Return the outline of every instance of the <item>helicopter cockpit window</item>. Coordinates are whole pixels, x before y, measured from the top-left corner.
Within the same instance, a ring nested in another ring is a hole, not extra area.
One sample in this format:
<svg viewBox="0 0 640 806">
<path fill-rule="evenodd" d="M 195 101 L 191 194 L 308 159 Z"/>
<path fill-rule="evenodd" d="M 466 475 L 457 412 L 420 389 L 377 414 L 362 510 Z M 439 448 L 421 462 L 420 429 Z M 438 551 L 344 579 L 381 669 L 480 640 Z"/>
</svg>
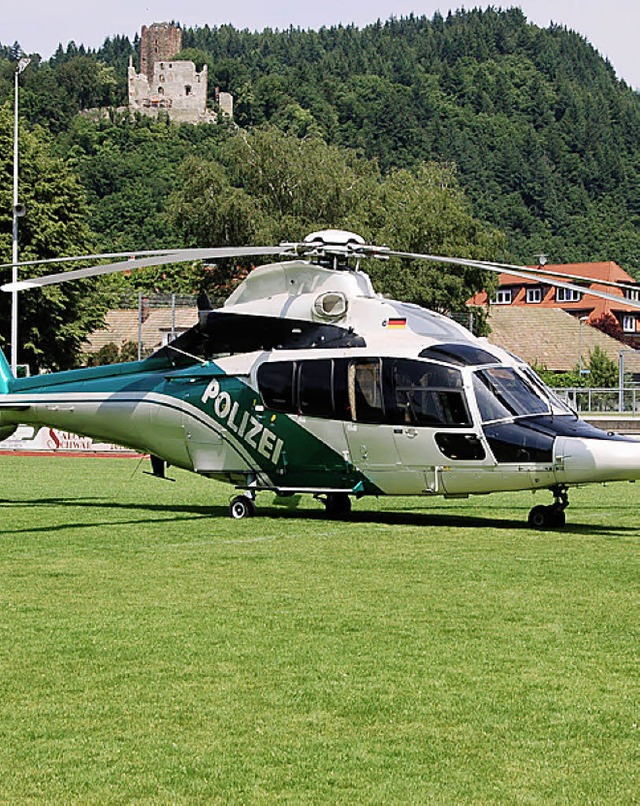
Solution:
<svg viewBox="0 0 640 806">
<path fill-rule="evenodd" d="M 352 361 L 348 371 L 348 383 L 349 405 L 353 420 L 368 423 L 378 423 L 383 422 L 384 416 L 382 398 L 382 384 L 381 361 L 377 359 Z"/>
<path fill-rule="evenodd" d="M 477 371 L 474 375 L 474 388 L 483 423 L 488 422 L 522 416 L 540 415 L 550 413 L 550 405 L 539 396 L 523 377 L 510 367 L 496 367 Z"/>
<path fill-rule="evenodd" d="M 259 389 L 264 405 L 271 410 L 287 413 L 295 413 L 294 388 L 293 377 L 294 379 L 295 362 L 274 362 L 262 364 L 259 368 L 257 376 Z"/>
<path fill-rule="evenodd" d="M 385 359 L 385 380 L 387 421 L 396 424 L 408 424 L 422 426 L 455 427 L 470 426 L 472 422 L 466 404 L 463 390 L 462 376 L 459 370 L 441 365 L 404 359 Z"/>
<path fill-rule="evenodd" d="M 555 415 L 571 415 L 575 416 L 573 411 L 556 395 L 528 365 L 524 364 L 519 367 L 519 371 L 523 374 L 541 396 L 549 402 L 551 409 L 551 413 Z"/>
</svg>

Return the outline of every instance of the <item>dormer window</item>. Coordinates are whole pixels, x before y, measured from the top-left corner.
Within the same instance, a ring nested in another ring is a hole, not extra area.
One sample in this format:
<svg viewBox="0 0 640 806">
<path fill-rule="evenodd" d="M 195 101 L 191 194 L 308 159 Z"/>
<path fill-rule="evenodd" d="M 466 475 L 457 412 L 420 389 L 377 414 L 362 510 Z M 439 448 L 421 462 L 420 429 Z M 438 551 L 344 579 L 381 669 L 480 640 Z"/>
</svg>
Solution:
<svg viewBox="0 0 640 806">
<path fill-rule="evenodd" d="M 577 302 L 581 300 L 583 295 L 579 291 L 572 289 L 564 288 L 558 287 L 560 288 L 556 288 L 556 302 Z"/>
<path fill-rule="evenodd" d="M 506 289 L 498 289 L 495 298 L 491 301 L 495 304 L 500 305 L 504 305 L 511 304 L 512 300 L 512 289 Z"/>
<path fill-rule="evenodd" d="M 537 287 L 526 288 L 526 303 L 538 303 L 542 302 L 543 295 L 542 292 L 542 287 L 536 286 Z"/>
</svg>

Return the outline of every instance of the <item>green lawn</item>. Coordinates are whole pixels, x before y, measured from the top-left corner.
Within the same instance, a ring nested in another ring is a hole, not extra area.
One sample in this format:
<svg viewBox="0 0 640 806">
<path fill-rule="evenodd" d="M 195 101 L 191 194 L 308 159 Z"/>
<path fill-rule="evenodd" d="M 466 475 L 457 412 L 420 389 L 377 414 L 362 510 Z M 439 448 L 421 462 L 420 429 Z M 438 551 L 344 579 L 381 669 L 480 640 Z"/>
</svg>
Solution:
<svg viewBox="0 0 640 806">
<path fill-rule="evenodd" d="M 136 460 L 0 457 L 0 802 L 151 803 L 638 803 L 640 796 L 639 614 L 639 487 L 627 484 L 574 490 L 564 532 L 534 532 L 525 525 L 532 503 L 551 503 L 551 494 L 498 495 L 463 501 L 403 499 L 361 500 L 349 523 L 325 521 L 322 507 L 309 498 L 294 512 L 259 497 L 259 518 L 233 523 L 225 513 L 232 489 L 177 471 L 175 484 L 144 476 Z"/>
</svg>

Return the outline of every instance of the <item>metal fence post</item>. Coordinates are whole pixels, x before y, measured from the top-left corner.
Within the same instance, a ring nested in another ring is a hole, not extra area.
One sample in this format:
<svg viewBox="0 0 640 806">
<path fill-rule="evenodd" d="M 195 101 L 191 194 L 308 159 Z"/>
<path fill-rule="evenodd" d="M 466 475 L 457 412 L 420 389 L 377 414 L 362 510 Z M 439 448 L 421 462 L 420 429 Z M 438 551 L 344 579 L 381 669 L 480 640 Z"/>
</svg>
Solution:
<svg viewBox="0 0 640 806">
<path fill-rule="evenodd" d="M 138 361 L 140 361 L 142 357 L 142 327 L 143 321 L 142 302 L 143 296 L 142 292 L 139 292 L 138 297 Z"/>
</svg>

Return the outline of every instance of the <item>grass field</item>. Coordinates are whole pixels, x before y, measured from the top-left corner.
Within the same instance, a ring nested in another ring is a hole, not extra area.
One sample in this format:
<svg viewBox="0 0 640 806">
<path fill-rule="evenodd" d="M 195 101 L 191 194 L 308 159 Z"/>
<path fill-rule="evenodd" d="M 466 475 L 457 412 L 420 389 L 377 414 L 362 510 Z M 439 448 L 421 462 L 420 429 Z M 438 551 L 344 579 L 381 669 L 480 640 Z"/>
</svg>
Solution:
<svg viewBox="0 0 640 806">
<path fill-rule="evenodd" d="M 638 803 L 640 799 L 639 606 L 640 488 L 629 484 L 574 490 L 564 532 L 534 532 L 525 525 L 531 504 L 550 502 L 550 494 L 500 495 L 465 501 L 403 499 L 361 500 L 350 523 L 325 521 L 322 507 L 310 499 L 293 511 L 274 505 L 271 495 L 259 499 L 260 518 L 233 523 L 225 512 L 232 489 L 177 471 L 175 484 L 143 476 L 135 460 L 0 457 L 0 802 L 146 803 Z"/>
</svg>

